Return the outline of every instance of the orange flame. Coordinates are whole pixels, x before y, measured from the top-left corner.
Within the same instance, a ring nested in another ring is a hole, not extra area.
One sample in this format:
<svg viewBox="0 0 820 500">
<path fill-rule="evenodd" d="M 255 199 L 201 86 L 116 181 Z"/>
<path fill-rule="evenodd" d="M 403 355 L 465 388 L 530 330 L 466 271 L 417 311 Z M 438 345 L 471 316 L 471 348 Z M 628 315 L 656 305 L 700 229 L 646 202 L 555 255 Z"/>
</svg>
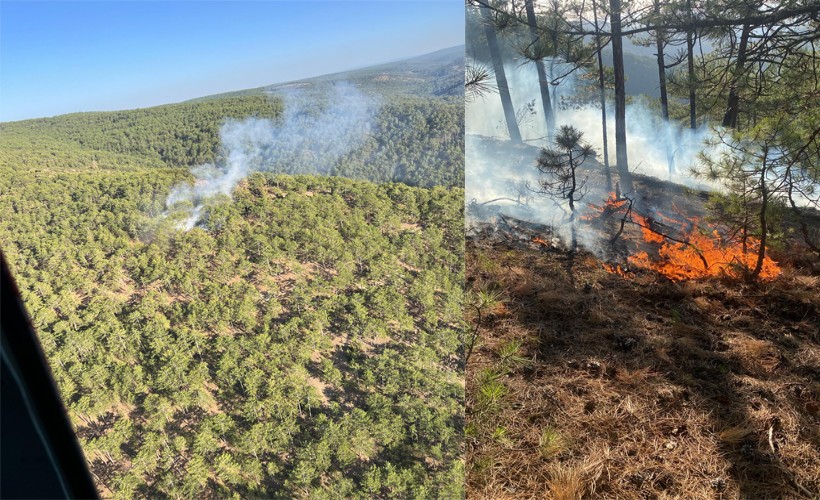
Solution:
<svg viewBox="0 0 820 500">
<path fill-rule="evenodd" d="M 758 239 L 747 237 L 745 248 L 741 241 L 723 241 L 716 229 L 712 229 L 711 234 L 707 235 L 699 231 L 696 223 L 684 238 L 688 244 L 678 242 L 664 241 L 664 237 L 642 226 L 643 238 L 648 242 L 661 243 L 658 253 L 660 260 L 652 260 L 645 251 L 629 257 L 628 261 L 635 266 L 654 270 L 673 280 L 684 280 L 702 278 L 712 276 L 727 276 L 739 278 L 752 271 L 756 267 L 760 245 Z M 776 278 L 781 272 L 779 266 L 769 256 L 764 256 L 759 276 L 762 280 Z"/>
<path fill-rule="evenodd" d="M 646 218 L 637 214 L 634 214 L 633 217 L 640 226 L 641 227 L 642 235 L 645 241 L 653 243 L 664 243 L 664 236 L 660 234 L 651 230 L 651 225 L 650 221 Z"/>
<path fill-rule="evenodd" d="M 588 215 L 582 216 L 578 219 L 585 220 L 592 220 L 604 215 L 610 214 L 617 211 L 628 203 L 627 198 L 618 198 L 615 192 L 610 192 L 608 197 L 601 206 L 590 203 L 586 205 L 595 212 Z"/>
<path fill-rule="evenodd" d="M 627 276 L 627 272 L 618 264 L 613 266 L 614 265 L 606 264 L 607 263 L 603 264 L 604 269 L 613 274 L 616 274 L 620 276 L 625 277 Z"/>
<path fill-rule="evenodd" d="M 643 241 L 657 248 L 657 257 L 652 257 L 645 251 L 639 252 L 626 259 L 633 267 L 654 270 L 672 280 L 680 281 L 715 276 L 727 276 L 740 279 L 756 268 L 760 246 L 759 240 L 747 236 L 745 243 L 736 239 L 725 241 L 715 228 L 704 224 L 704 230 L 699 229 L 700 221 L 683 216 L 671 217 L 658 213 L 656 221 L 632 211 L 631 220 L 640 226 Z M 597 217 L 610 215 L 620 210 L 628 203 L 627 199 L 617 197 L 615 193 L 611 193 L 603 206 L 588 205 L 598 213 L 585 217 L 589 221 Z M 764 254 L 759 279 L 772 279 L 781 274 L 780 266 L 769 257 Z M 623 276 L 627 276 L 627 271 L 618 266 L 605 265 L 604 266 L 609 272 Z M 670 232 L 656 230 L 658 225 L 669 228 Z"/>
</svg>

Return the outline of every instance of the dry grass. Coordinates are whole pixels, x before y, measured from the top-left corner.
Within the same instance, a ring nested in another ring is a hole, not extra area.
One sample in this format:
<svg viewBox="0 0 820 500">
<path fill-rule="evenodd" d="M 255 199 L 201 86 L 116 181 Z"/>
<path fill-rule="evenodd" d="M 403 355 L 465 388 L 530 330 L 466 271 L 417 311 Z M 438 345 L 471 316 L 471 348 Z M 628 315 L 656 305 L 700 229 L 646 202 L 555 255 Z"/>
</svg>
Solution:
<svg viewBox="0 0 820 500">
<path fill-rule="evenodd" d="M 585 480 L 582 468 L 565 466 L 559 463 L 550 466 L 550 478 L 546 484 L 549 493 L 549 497 L 555 500 L 574 500 L 582 498 L 585 488 Z"/>
<path fill-rule="evenodd" d="M 590 255 L 569 256 L 562 253 L 473 239 L 467 243 L 467 275 L 474 292 L 494 291 L 502 302 L 482 317 L 479 339 L 466 370 L 468 498 L 808 498 L 820 492 L 820 279 L 792 274 L 761 286 L 749 286 L 717 280 L 673 283 L 646 272 L 626 278 L 609 273 Z"/>
</svg>

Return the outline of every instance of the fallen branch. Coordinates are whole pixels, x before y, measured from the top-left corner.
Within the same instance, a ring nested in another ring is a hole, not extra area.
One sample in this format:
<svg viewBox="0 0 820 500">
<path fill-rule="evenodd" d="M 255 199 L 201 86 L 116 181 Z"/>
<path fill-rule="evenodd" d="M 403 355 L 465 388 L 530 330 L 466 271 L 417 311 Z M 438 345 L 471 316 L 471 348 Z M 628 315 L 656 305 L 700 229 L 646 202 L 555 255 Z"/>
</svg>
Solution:
<svg viewBox="0 0 820 500">
<path fill-rule="evenodd" d="M 786 474 L 799 491 L 809 498 L 815 498 L 815 495 L 799 483 L 793 473 L 782 462 L 776 452 L 773 442 L 773 425 L 770 425 L 768 432 L 768 442 L 774 459 L 777 466 L 782 472 Z"/>
<path fill-rule="evenodd" d="M 465 367 L 467 366 L 470 357 L 474 347 L 477 340 L 482 317 L 481 312 L 481 308 L 475 304 L 470 304 L 475 308 L 477 313 L 477 317 L 474 330 L 473 330 L 469 345 L 468 346 L 465 357 Z"/>
<path fill-rule="evenodd" d="M 612 239 L 610 241 L 610 245 L 614 245 L 622 233 L 623 233 L 626 221 L 629 217 L 631 213 L 633 205 L 633 199 L 628 197 L 624 197 L 628 202 L 628 206 L 623 218 L 621 220 L 619 229 Z"/>
</svg>

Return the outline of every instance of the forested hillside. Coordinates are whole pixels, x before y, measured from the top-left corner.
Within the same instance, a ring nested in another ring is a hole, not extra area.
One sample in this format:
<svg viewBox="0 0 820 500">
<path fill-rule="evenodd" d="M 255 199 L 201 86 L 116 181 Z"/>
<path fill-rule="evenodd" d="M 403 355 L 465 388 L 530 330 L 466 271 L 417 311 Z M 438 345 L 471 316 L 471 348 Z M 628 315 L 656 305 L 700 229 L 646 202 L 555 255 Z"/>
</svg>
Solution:
<svg viewBox="0 0 820 500">
<path fill-rule="evenodd" d="M 190 167 L 221 160 L 220 128 L 226 120 L 253 117 L 281 120 L 287 101 L 275 97 L 245 94 L 131 111 L 77 114 L 0 124 L 0 243 L 20 288 L 102 495 L 120 498 L 340 498 L 351 497 L 460 498 L 464 487 L 459 447 L 463 414 L 463 381 L 458 353 L 462 343 L 463 205 L 463 178 L 463 107 L 459 98 L 384 96 L 365 145 L 342 156 L 328 172 L 352 178 L 257 172 L 240 182 L 232 194 L 209 198 L 197 227 L 183 232 L 166 205 L 172 187 L 192 179 Z M 305 159 L 281 168 L 292 174 L 328 170 Z"/>
<path fill-rule="evenodd" d="M 44 145 L 50 147 L 52 155 L 59 155 L 79 149 L 86 150 L 93 160 L 95 153 L 123 153 L 174 167 L 192 166 L 215 160 L 219 147 L 219 128 L 225 119 L 239 119 L 251 116 L 274 118 L 282 112 L 282 101 L 259 96 L 245 96 L 191 103 L 184 103 L 124 111 L 80 113 L 0 124 L 0 144 L 4 152 L 38 150 Z"/>
<path fill-rule="evenodd" d="M 0 124 L 0 148 L 6 158 L 14 163 L 42 167 L 141 164 L 147 166 L 190 167 L 217 160 L 220 155 L 220 128 L 226 120 L 253 117 L 275 119 L 282 114 L 283 100 L 277 96 L 246 95 L 118 112 L 83 113 Z M 421 186 L 463 186 L 463 98 L 395 96 L 384 98 L 364 145 L 341 158 L 330 169 L 331 174 L 379 182 L 392 181 Z M 311 173 L 315 167 L 307 157 L 302 164 L 288 164 L 286 173 Z"/>
</svg>

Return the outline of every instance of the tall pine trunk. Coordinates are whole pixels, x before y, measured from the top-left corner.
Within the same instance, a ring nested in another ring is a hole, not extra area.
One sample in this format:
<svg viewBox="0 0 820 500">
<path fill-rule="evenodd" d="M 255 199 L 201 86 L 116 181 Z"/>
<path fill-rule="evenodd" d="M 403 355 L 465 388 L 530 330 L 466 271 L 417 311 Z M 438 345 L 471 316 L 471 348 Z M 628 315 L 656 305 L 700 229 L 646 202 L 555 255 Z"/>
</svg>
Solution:
<svg viewBox="0 0 820 500">
<path fill-rule="evenodd" d="M 574 202 L 575 202 L 574 198 L 577 187 L 576 180 L 576 168 L 571 147 L 568 152 L 569 165 L 572 172 L 570 189 L 568 193 L 568 197 L 570 212 L 570 216 L 569 220 L 571 228 L 571 252 L 576 252 L 578 244 L 577 237 L 577 231 L 575 219 L 576 217 L 576 212 Z"/>
<path fill-rule="evenodd" d="M 597 56 L 599 79 L 599 85 L 601 112 L 602 116 L 603 160 L 607 186 L 608 191 L 612 192 L 612 182 L 608 156 L 607 120 L 606 115 L 606 98 L 604 72 L 601 37 L 598 25 L 597 12 L 597 4 L 596 0 L 592 0 L 593 13 L 593 17 L 596 33 L 595 37 Z"/>
<path fill-rule="evenodd" d="M 538 77 L 543 110 L 546 122 L 548 141 L 552 141 L 555 125 L 555 121 L 549 91 L 549 83 L 547 79 L 546 72 L 542 59 L 538 58 L 535 61 Z M 525 4 L 530 33 L 533 45 L 538 43 L 539 37 L 536 26 L 536 19 L 533 4 L 533 0 L 525 0 Z"/>
<path fill-rule="evenodd" d="M 633 190 L 633 184 L 628 165 L 625 114 L 625 84 L 621 27 L 621 0 L 609 0 L 611 15 L 612 42 L 615 91 L 616 159 L 616 164 L 622 189 L 625 194 L 631 194 Z"/>
<path fill-rule="evenodd" d="M 497 84 L 508 129 L 511 140 L 515 143 L 521 143 L 522 141 L 516 118 L 502 61 L 495 28 L 490 9 L 482 4 L 480 7 L 484 23 L 485 31 Z"/>
<path fill-rule="evenodd" d="M 722 123 L 723 127 L 730 127 L 736 130 L 739 111 L 739 102 L 738 85 L 743 74 L 746 62 L 746 55 L 748 44 L 749 36 L 751 32 L 751 26 L 745 23 L 742 29 L 735 69 L 732 75 L 727 106 L 727 110 Z"/>
<path fill-rule="evenodd" d="M 687 31 L 687 57 L 688 75 L 689 103 L 690 125 L 690 129 L 694 130 L 696 127 L 696 106 L 695 83 L 694 54 L 694 33 L 693 28 L 690 27 Z M 689 19 L 692 20 L 692 11 L 691 0 L 687 0 L 687 8 L 690 16 Z"/>
<path fill-rule="evenodd" d="M 768 187 L 766 183 L 767 179 L 768 168 L 767 161 L 769 156 L 768 149 L 764 149 L 763 160 L 759 179 L 761 196 L 761 205 L 759 213 L 760 231 L 760 239 L 757 257 L 755 267 L 751 273 L 751 280 L 756 280 L 760 274 L 762 270 L 763 263 L 765 259 L 768 232 L 767 219 L 767 212 L 769 197 Z"/>
<path fill-rule="evenodd" d="M 665 144 L 667 159 L 669 179 L 671 179 L 675 169 L 673 145 L 669 136 L 670 131 L 667 90 L 664 53 L 665 37 L 662 31 L 658 30 L 655 35 L 656 41 L 656 51 L 658 70 L 661 107 L 662 115 L 665 129 Z M 660 0 L 654 0 L 654 11 L 659 20 L 660 10 Z"/>
</svg>

